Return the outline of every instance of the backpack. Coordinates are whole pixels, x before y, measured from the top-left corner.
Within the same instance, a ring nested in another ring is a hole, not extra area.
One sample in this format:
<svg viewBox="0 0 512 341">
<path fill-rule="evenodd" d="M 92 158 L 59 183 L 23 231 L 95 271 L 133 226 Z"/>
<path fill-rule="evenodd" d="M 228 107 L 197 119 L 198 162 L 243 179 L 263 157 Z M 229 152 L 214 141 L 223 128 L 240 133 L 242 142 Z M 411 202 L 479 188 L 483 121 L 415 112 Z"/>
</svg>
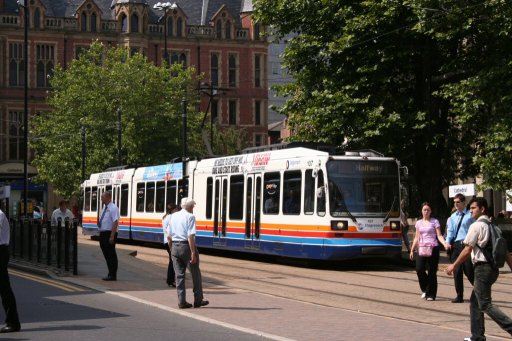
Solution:
<svg viewBox="0 0 512 341">
<path fill-rule="evenodd" d="M 508 252 L 508 248 L 506 239 L 502 236 L 502 232 L 500 228 L 496 225 L 486 220 L 483 221 L 488 224 L 489 228 L 489 239 L 486 245 L 483 249 L 479 247 L 482 251 L 486 259 L 491 265 L 493 268 L 498 269 L 504 266 L 507 258 Z"/>
</svg>

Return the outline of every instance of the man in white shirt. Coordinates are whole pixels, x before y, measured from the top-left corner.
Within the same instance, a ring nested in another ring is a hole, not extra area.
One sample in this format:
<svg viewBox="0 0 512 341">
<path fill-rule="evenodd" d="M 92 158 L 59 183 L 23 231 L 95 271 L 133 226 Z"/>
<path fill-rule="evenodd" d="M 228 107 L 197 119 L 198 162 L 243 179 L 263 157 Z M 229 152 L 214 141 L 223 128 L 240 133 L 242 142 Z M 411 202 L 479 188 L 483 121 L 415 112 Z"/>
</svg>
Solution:
<svg viewBox="0 0 512 341">
<path fill-rule="evenodd" d="M 58 226 L 58 222 L 60 218 L 61 223 L 61 227 L 64 227 L 66 218 L 68 218 L 70 223 L 71 223 L 74 218 L 73 214 L 72 213 L 67 207 L 67 201 L 62 199 L 59 203 L 59 208 L 55 209 L 52 214 L 51 221 L 51 225 L 54 226 Z"/>
<path fill-rule="evenodd" d="M 100 246 L 106 261 L 108 269 L 108 275 L 102 279 L 106 281 L 116 281 L 117 279 L 118 260 L 115 246 L 117 239 L 118 231 L 118 227 L 120 216 L 118 207 L 111 201 L 112 197 L 110 192 L 104 192 L 101 196 L 101 200 L 104 206 L 102 211 L 100 213 L 100 217 L 98 223 L 98 229 L 100 233 Z"/>
<path fill-rule="evenodd" d="M 491 298 L 491 287 L 496 281 L 499 275 L 499 269 L 493 267 L 487 260 L 482 250 L 486 247 L 488 242 L 492 242 L 489 231 L 488 205 L 485 198 L 477 197 L 470 200 L 470 212 L 474 221 L 471 225 L 464 241 L 465 246 L 457 259 L 447 267 L 446 272 L 448 275 L 452 275 L 455 269 L 462 264 L 470 255 L 474 266 L 474 285 L 470 300 L 471 338 L 466 338 L 465 341 L 485 341 L 484 312 L 490 317 L 505 331 L 512 335 L 512 319 L 503 313 L 499 307 L 493 305 Z M 506 262 L 512 270 L 512 257 L 509 253 Z"/>
<path fill-rule="evenodd" d="M 194 200 L 187 198 L 182 198 L 182 210 L 172 214 L 168 225 L 168 240 L 172 245 L 171 253 L 176 277 L 176 284 L 179 304 L 177 306 L 181 309 L 191 308 L 192 304 L 186 302 L 185 273 L 187 266 L 191 273 L 193 281 L 194 302 L 193 307 L 197 308 L 208 305 L 208 301 L 203 299 L 202 281 L 201 274 L 199 267 L 199 255 L 197 251 L 195 243 L 196 225 L 196 220 L 193 214 L 193 210 L 196 203 Z"/>
<path fill-rule="evenodd" d="M 9 221 L 3 211 L 0 210 L 0 294 L 6 317 L 5 322 L 6 325 L 0 329 L 0 333 L 18 332 L 21 329 L 15 297 L 11 287 L 8 272 L 9 253 L 10 231 Z"/>
</svg>

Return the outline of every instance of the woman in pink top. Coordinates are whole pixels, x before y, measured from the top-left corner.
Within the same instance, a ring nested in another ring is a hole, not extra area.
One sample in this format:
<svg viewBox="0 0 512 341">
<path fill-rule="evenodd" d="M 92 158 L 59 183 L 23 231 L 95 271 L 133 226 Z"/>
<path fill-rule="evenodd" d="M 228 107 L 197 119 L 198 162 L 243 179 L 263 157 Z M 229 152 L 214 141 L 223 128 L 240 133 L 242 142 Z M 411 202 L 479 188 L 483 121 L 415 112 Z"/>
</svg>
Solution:
<svg viewBox="0 0 512 341">
<path fill-rule="evenodd" d="M 416 270 L 420 287 L 422 293 L 421 297 L 429 301 L 433 301 L 436 299 L 438 283 L 437 282 L 437 272 L 439 260 L 439 241 L 446 247 L 446 241 L 442 235 L 439 221 L 431 217 L 432 209 L 429 203 L 425 202 L 421 206 L 422 219 L 418 220 L 415 225 L 416 231 L 415 236 L 410 253 L 410 259 L 414 260 L 414 251 L 421 246 L 432 246 L 432 251 L 431 256 L 421 256 L 418 254 L 416 258 Z"/>
</svg>

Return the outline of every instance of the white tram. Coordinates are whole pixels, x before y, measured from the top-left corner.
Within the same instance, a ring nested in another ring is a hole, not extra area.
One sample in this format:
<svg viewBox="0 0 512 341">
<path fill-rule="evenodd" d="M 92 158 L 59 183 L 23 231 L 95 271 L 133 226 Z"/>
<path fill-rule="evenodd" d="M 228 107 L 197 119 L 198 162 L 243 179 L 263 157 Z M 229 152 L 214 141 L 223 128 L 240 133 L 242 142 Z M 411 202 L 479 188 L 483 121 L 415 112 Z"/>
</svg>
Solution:
<svg viewBox="0 0 512 341">
<path fill-rule="evenodd" d="M 197 221 L 196 243 L 200 247 L 222 249 L 309 259 L 331 260 L 381 256 L 398 256 L 401 251 L 400 211 L 400 164 L 396 159 L 383 156 L 372 151 L 348 152 L 343 155 L 334 155 L 329 152 L 290 144 L 274 150 L 250 150 L 245 154 L 187 162 L 184 178 L 182 163 L 110 171 L 93 175 L 84 184 L 83 228 L 86 234 L 96 234 L 101 192 L 108 190 L 113 192 L 113 200 L 120 208 L 121 216 L 119 238 L 163 242 L 161 222 L 167 204 L 177 204 L 182 196 L 191 196 L 197 203 L 194 213 Z"/>
</svg>

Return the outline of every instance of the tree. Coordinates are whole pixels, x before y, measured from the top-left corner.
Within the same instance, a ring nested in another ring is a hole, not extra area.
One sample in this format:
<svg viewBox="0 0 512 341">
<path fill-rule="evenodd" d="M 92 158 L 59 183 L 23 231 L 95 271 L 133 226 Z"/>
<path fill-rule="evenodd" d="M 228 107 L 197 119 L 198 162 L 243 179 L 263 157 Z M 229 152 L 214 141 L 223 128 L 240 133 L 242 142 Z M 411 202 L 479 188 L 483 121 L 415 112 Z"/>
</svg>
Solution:
<svg viewBox="0 0 512 341">
<path fill-rule="evenodd" d="M 447 213 L 446 203 L 442 196 L 442 189 L 458 177 L 465 178 L 483 172 L 489 185 L 496 186 L 498 181 L 510 188 L 512 184 L 510 172 L 512 156 L 503 152 L 512 148 L 510 134 L 501 134 L 510 122 L 510 61 L 512 45 L 510 39 L 512 6 L 509 2 L 497 0 L 488 1 L 378 0 L 359 1 L 333 0 L 254 0 L 256 19 L 274 29 L 277 39 L 295 31 L 295 37 L 289 40 L 284 56 L 285 65 L 297 82 L 278 88 L 280 94 L 289 97 L 281 112 L 288 116 L 294 139 L 332 143 L 343 148 L 372 148 L 397 157 L 408 166 L 420 200 L 429 200 L 441 216 Z"/>
<path fill-rule="evenodd" d="M 182 141 L 181 137 L 182 123 L 182 98 L 188 98 L 188 127 L 189 155 L 203 155 L 204 151 L 198 130 L 200 114 L 196 112 L 198 97 L 195 88 L 197 81 L 194 69 L 177 65 L 157 67 L 140 54 L 130 56 L 127 48 L 107 48 L 96 41 L 78 60 L 73 60 L 68 69 L 57 66 L 51 80 L 52 89 L 48 101 L 53 111 L 40 114 L 32 120 L 30 136 L 31 147 L 35 152 L 34 164 L 38 170 L 37 180 L 52 183 L 59 194 L 68 197 L 78 193 L 81 180 L 81 126 L 86 128 L 87 167 L 86 174 L 102 171 L 108 167 L 117 166 L 117 136 L 118 112 L 121 113 L 123 164 L 140 165 L 164 163 L 182 155 Z"/>
</svg>

